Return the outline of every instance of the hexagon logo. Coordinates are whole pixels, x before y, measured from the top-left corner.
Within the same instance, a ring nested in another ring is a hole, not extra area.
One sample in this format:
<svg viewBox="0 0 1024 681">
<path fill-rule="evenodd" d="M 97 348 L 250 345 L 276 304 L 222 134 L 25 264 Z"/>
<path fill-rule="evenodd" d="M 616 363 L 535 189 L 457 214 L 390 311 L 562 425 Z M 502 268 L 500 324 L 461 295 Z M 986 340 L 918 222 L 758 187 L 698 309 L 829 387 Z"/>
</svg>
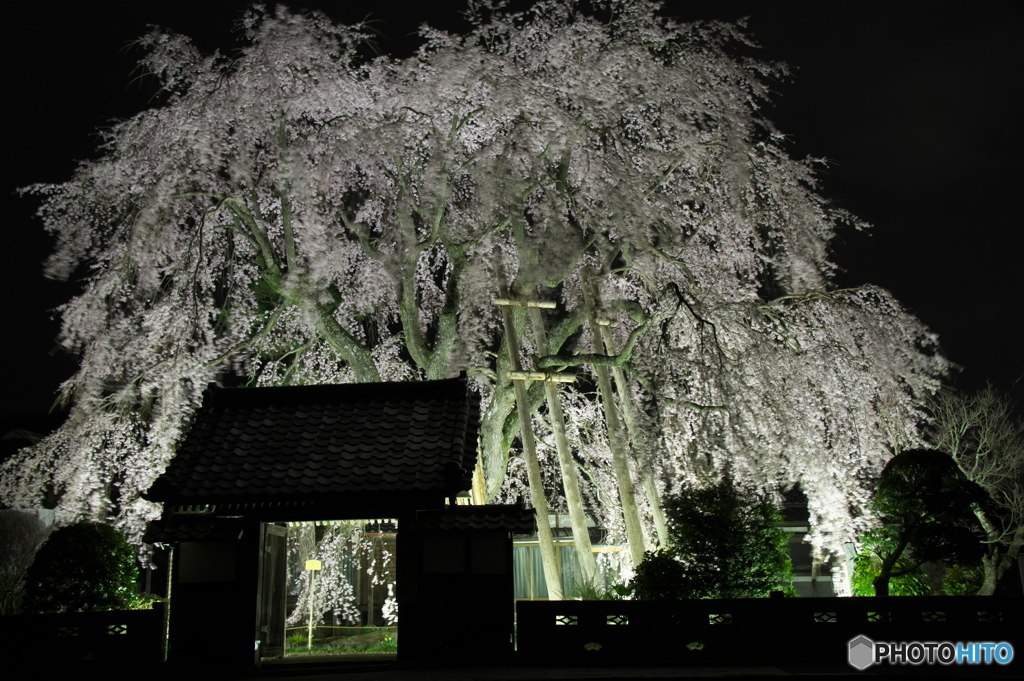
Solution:
<svg viewBox="0 0 1024 681">
<path fill-rule="evenodd" d="M 862 671 L 873 664 L 874 652 L 874 641 L 863 635 L 860 635 L 849 641 L 848 658 L 849 664 L 859 671 Z"/>
</svg>

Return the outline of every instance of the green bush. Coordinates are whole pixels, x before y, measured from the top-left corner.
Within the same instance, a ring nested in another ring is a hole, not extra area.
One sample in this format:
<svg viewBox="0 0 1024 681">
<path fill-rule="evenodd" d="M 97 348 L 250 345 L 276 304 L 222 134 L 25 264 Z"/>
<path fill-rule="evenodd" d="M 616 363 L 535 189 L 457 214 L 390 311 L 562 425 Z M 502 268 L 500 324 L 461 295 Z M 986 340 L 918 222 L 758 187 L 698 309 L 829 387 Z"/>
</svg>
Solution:
<svg viewBox="0 0 1024 681">
<path fill-rule="evenodd" d="M 26 576 L 26 595 L 24 607 L 27 612 L 42 613 L 55 613 L 127 609 L 131 607 L 138 576 L 138 568 L 134 550 L 120 533 L 110 526 L 89 522 L 82 522 L 54 531 L 38 552 Z"/>
<path fill-rule="evenodd" d="M 169 602 L 167 598 L 153 593 L 142 593 L 132 595 L 124 609 L 139 610 L 152 610 L 155 603 L 165 603 Z"/>
<path fill-rule="evenodd" d="M 580 582 L 573 586 L 571 598 L 575 600 L 621 600 L 631 593 L 629 586 L 622 583 L 614 583 L 606 587 L 602 584 L 586 582 Z"/>
<path fill-rule="evenodd" d="M 304 632 L 288 635 L 286 638 L 286 643 L 291 646 L 306 646 L 309 642 L 308 633 Z"/>
<path fill-rule="evenodd" d="M 673 549 L 645 553 L 642 561 L 636 570 L 631 586 L 634 597 L 641 600 L 677 600 L 691 597 L 687 588 L 687 576 L 682 564 L 676 559 Z"/>
<path fill-rule="evenodd" d="M 647 552 L 631 584 L 635 596 L 640 599 L 730 598 L 766 597 L 779 590 L 789 596 L 795 595 L 786 534 L 781 528 L 782 516 L 770 498 L 753 490 L 738 488 L 726 477 L 716 485 L 700 488 L 687 488 L 665 500 L 665 513 L 669 525 L 671 544 L 660 552 Z"/>
</svg>

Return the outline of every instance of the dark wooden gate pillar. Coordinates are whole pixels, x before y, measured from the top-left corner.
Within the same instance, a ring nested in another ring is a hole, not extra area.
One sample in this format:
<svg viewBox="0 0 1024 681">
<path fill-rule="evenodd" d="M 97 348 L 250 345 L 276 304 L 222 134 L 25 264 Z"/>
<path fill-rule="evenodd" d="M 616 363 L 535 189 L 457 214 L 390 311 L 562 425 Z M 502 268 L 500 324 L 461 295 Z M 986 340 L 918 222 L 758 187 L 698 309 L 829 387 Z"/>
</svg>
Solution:
<svg viewBox="0 0 1024 681">
<path fill-rule="evenodd" d="M 208 536 L 196 541 L 180 541 L 175 544 L 168 635 L 168 666 L 177 669 L 198 669 L 236 672 L 256 670 L 259 659 L 253 634 L 257 613 L 256 594 L 261 530 L 258 521 L 216 519 L 217 529 Z"/>
<path fill-rule="evenodd" d="M 261 527 L 261 536 L 259 582 L 259 609 L 257 615 L 257 631 L 255 637 L 258 643 L 260 658 L 284 658 L 285 638 L 285 621 L 287 617 L 287 525 L 280 523 L 264 523 Z"/>
<path fill-rule="evenodd" d="M 411 527 L 399 525 L 398 554 L 399 622 L 401 634 L 399 653 L 402 660 L 435 660 L 450 663 L 461 661 L 493 661 L 509 657 L 513 651 L 514 615 L 514 589 L 511 532 L 532 530 L 532 512 L 515 507 L 489 506 L 466 506 L 417 513 Z"/>
</svg>

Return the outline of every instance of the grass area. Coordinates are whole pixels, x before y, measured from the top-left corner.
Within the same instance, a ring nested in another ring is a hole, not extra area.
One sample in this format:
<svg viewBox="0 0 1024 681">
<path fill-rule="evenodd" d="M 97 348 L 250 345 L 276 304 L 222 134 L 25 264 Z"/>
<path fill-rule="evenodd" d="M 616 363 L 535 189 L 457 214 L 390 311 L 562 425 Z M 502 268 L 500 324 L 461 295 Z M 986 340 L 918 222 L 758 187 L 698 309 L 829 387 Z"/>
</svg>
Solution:
<svg viewBox="0 0 1024 681">
<path fill-rule="evenodd" d="M 397 654 L 397 631 L 395 627 L 365 627 L 352 631 L 355 628 L 343 628 L 348 630 L 347 635 L 333 636 L 313 636 L 312 646 L 307 645 L 308 641 L 306 632 L 297 630 L 286 638 L 285 656 L 364 654 Z"/>
<path fill-rule="evenodd" d="M 286 656 L 323 655 L 366 654 L 370 653 L 387 654 L 397 654 L 397 643 L 392 642 L 369 646 L 357 645 L 323 645 L 315 644 L 311 647 L 287 645 L 285 651 Z"/>
</svg>

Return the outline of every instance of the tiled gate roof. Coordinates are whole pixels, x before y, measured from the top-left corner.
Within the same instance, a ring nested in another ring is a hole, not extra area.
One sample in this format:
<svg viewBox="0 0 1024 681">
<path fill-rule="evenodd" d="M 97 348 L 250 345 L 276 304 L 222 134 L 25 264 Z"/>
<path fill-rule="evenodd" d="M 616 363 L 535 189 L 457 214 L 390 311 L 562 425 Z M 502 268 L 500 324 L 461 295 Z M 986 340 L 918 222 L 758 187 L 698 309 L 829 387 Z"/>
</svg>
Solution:
<svg viewBox="0 0 1024 681">
<path fill-rule="evenodd" d="M 417 511 L 412 520 L 412 527 L 421 530 L 446 530 L 450 531 L 465 530 L 496 530 L 527 534 L 533 534 L 536 529 L 534 508 L 526 509 L 518 505 L 465 505 L 429 510 Z"/>
<path fill-rule="evenodd" d="M 385 493 L 432 493 L 447 497 L 469 488 L 475 463 L 479 415 L 479 398 L 470 391 L 465 378 L 437 381 L 254 388 L 211 389 L 195 424 L 173 461 L 147 493 L 147 498 L 176 505 L 265 503 L 330 499 L 340 495 L 363 495 Z"/>
</svg>

